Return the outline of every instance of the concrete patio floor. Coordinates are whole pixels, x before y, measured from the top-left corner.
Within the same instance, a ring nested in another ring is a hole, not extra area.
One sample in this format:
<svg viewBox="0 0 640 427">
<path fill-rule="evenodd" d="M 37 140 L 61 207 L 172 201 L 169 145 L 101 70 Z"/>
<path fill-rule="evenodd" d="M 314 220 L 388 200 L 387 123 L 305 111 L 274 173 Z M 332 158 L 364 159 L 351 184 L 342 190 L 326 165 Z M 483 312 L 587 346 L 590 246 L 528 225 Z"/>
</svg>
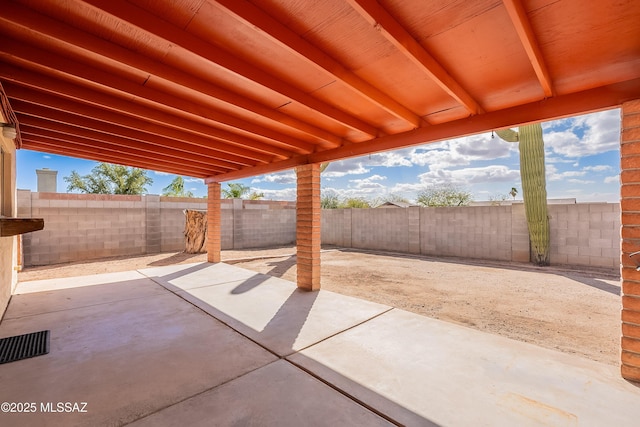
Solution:
<svg viewBox="0 0 640 427">
<path fill-rule="evenodd" d="M 197 263 L 70 278 L 21 282 L 0 325 L 0 338 L 47 329 L 51 330 L 51 349 L 48 355 L 0 365 L 0 402 L 35 403 L 35 413 L 0 413 L 0 426 L 58 425 L 208 426 L 249 425 L 297 426 L 302 425 L 352 426 L 399 425 L 637 426 L 640 419 L 640 387 L 623 380 L 615 367 L 327 291 L 308 293 L 298 291 L 293 283 L 224 264 Z M 46 412 L 59 402 L 86 403 L 85 412 Z"/>
</svg>

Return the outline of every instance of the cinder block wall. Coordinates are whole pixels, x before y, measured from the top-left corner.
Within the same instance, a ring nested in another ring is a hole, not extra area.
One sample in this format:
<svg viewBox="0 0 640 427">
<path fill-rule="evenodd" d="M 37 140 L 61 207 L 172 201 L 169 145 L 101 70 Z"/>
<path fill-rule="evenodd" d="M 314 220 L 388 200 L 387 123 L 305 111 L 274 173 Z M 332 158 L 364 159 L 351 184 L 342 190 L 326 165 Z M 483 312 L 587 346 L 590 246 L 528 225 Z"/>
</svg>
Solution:
<svg viewBox="0 0 640 427">
<path fill-rule="evenodd" d="M 39 217 L 45 220 L 44 230 L 24 235 L 23 243 L 24 266 L 43 265 L 118 256 L 136 255 L 184 250 L 184 209 L 207 210 L 207 199 L 162 197 L 156 195 L 134 196 L 69 194 L 63 193 L 41 193 L 18 190 L 18 215 L 24 217 Z M 222 201 L 222 249 L 262 247 L 293 244 L 295 240 L 295 202 L 285 202 L 229 200 Z"/>
<path fill-rule="evenodd" d="M 294 244 L 296 239 L 296 232 L 295 228 L 296 218 L 295 203 L 290 202 L 260 201 L 242 200 L 236 199 L 233 212 L 233 248 L 238 249 L 287 245 Z"/>
<path fill-rule="evenodd" d="M 401 208 L 397 209 L 352 209 L 351 218 L 352 247 L 365 249 L 384 250 L 403 252 L 409 252 L 409 244 L 408 209 Z M 419 230 L 411 230 L 412 234 Z"/>
<path fill-rule="evenodd" d="M 420 208 L 420 230 L 419 234 L 421 242 L 420 248 L 422 254 L 498 260 L 512 261 L 512 223 L 511 208 L 507 206 L 479 206 L 477 207 L 426 208 Z"/>
<path fill-rule="evenodd" d="M 43 230 L 23 235 L 24 266 L 43 265 L 98 258 L 126 255 L 138 255 L 146 252 L 146 227 L 143 200 L 141 196 L 83 195 L 56 193 L 37 193 L 25 192 L 31 196 L 26 197 L 23 190 L 19 190 L 20 215 L 44 218 L 45 226 Z"/>
<path fill-rule="evenodd" d="M 323 210 L 322 229 L 323 243 L 344 247 L 395 251 L 437 256 L 446 256 L 507 261 L 528 262 L 530 258 L 529 240 L 524 205 L 516 203 L 509 206 L 480 206 L 441 208 L 422 208 Z M 618 268 L 620 249 L 620 204 L 598 203 L 583 204 L 549 205 L 551 233 L 551 262 L 555 265 L 568 265 Z"/>
<path fill-rule="evenodd" d="M 42 265 L 109 257 L 184 250 L 184 209 L 206 210 L 206 199 L 158 197 L 153 195 L 139 196 L 88 195 L 54 193 L 36 193 L 18 190 L 18 216 L 45 218 L 45 230 L 23 235 L 23 266 Z M 521 203 L 508 206 L 481 206 L 446 208 L 347 209 L 322 210 L 322 240 L 324 244 L 365 249 L 385 250 L 428 255 L 525 262 L 530 261 L 529 242 L 524 207 Z M 551 264 L 618 268 L 620 261 L 620 209 L 618 204 L 591 203 L 585 204 L 549 205 L 551 228 Z M 222 201 L 222 249 L 236 249 L 295 244 L 295 202 L 226 200 Z"/>
<path fill-rule="evenodd" d="M 549 205 L 549 209 L 551 233 L 551 260 L 553 264 L 586 265 L 597 267 L 611 267 L 618 268 L 620 264 L 620 211 L 619 204 L 595 203 L 588 204 L 558 205 Z"/>
</svg>

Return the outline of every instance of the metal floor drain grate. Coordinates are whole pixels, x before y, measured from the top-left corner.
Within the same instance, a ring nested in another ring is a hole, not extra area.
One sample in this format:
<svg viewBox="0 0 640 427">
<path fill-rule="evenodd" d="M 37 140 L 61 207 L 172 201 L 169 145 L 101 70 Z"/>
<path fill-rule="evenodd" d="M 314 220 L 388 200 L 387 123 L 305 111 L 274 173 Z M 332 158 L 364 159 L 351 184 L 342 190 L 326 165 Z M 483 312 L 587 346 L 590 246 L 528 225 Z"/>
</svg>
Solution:
<svg viewBox="0 0 640 427">
<path fill-rule="evenodd" d="M 0 364 L 8 363 L 42 355 L 49 353 L 49 340 L 50 330 L 43 331 L 10 337 L 0 339 Z"/>
</svg>

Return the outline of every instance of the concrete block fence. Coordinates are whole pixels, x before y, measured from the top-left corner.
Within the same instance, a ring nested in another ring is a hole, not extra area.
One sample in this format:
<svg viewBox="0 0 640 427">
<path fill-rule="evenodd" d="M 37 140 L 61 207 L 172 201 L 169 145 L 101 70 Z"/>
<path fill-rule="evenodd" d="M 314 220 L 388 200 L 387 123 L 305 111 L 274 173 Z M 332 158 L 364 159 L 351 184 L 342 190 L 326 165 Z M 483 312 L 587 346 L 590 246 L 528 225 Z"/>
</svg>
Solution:
<svg viewBox="0 0 640 427">
<path fill-rule="evenodd" d="M 351 248 L 394 251 L 435 256 L 446 256 L 505 261 L 527 262 L 531 259 L 524 205 L 519 202 L 508 206 L 476 206 L 441 208 L 356 209 L 328 210 L 322 211 L 322 243 Z M 611 268 L 620 268 L 620 204 L 603 203 L 581 204 L 549 204 L 551 235 L 551 263 L 555 265 L 566 265 Z"/>
<path fill-rule="evenodd" d="M 206 199 L 165 197 L 154 195 L 135 196 L 70 194 L 64 193 L 41 193 L 18 189 L 18 216 L 44 218 L 46 228 L 37 232 L 25 234 L 22 242 L 24 266 L 46 265 L 66 262 L 184 250 L 184 209 L 207 210 Z M 222 200 L 222 249 L 236 249 L 295 244 L 295 202 Z"/>
<path fill-rule="evenodd" d="M 24 217 L 40 217 L 45 219 L 45 229 L 23 236 L 23 262 L 25 266 L 40 265 L 111 257 L 184 250 L 184 209 L 207 210 L 206 199 L 161 197 L 155 195 L 129 196 L 42 193 L 18 190 L 18 215 Z M 529 241 L 523 204 L 515 203 L 509 206 L 478 206 L 443 208 L 341 209 L 322 211 L 322 243 L 351 248 L 393 251 L 434 256 L 446 256 L 504 261 L 529 262 Z M 551 228 L 551 262 L 555 265 L 565 265 L 618 268 L 620 264 L 620 204 L 598 203 L 580 204 L 549 204 Z M 221 249 L 236 249 L 296 244 L 296 221 L 295 202 L 232 200 L 222 201 Z"/>
</svg>

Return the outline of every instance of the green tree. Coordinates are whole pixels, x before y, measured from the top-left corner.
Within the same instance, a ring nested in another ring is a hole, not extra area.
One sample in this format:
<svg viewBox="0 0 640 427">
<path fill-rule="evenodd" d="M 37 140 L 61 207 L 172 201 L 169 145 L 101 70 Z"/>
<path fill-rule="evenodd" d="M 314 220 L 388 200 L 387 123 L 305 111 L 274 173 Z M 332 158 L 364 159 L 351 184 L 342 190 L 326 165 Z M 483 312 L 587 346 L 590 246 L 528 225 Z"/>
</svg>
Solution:
<svg viewBox="0 0 640 427">
<path fill-rule="evenodd" d="M 194 197 L 193 193 L 190 191 L 185 191 L 184 184 L 184 180 L 182 176 L 177 176 L 169 185 L 163 188 L 162 195 L 172 197 Z"/>
<path fill-rule="evenodd" d="M 115 194 L 138 195 L 147 192 L 146 186 L 152 184 L 153 180 L 147 176 L 147 171 L 142 169 L 106 163 L 100 163 L 93 168 L 90 174 L 83 176 L 79 175 L 76 171 L 72 171 L 71 175 L 63 178 L 68 183 L 67 192 L 77 191 L 90 194 Z"/>
<path fill-rule="evenodd" d="M 550 234 L 548 212 L 545 174 L 544 143 L 541 124 L 532 124 L 520 127 L 518 132 L 508 129 L 496 131 L 499 137 L 509 142 L 519 142 L 521 182 L 526 216 L 532 249 L 535 263 L 540 266 L 550 265 Z"/>
<path fill-rule="evenodd" d="M 226 189 L 222 189 L 222 193 L 225 198 L 242 198 L 250 192 L 251 188 L 240 183 L 228 183 Z"/>
<path fill-rule="evenodd" d="M 323 191 L 321 194 L 321 209 L 338 209 L 340 206 L 340 200 L 337 194 L 330 190 L 328 191 Z"/>
<path fill-rule="evenodd" d="M 240 183 L 228 183 L 226 189 L 222 189 L 222 194 L 224 198 L 245 198 L 251 200 L 256 200 L 264 198 L 264 193 L 259 193 L 253 190 L 249 187 Z"/>
<path fill-rule="evenodd" d="M 468 205 L 472 200 L 471 193 L 452 184 L 443 184 L 441 185 L 433 185 L 418 193 L 416 201 L 419 205 L 430 207 L 463 206 Z"/>
<path fill-rule="evenodd" d="M 342 208 L 369 208 L 371 207 L 368 201 L 365 199 L 361 197 L 352 197 L 346 199 L 341 203 L 339 207 Z"/>
</svg>

